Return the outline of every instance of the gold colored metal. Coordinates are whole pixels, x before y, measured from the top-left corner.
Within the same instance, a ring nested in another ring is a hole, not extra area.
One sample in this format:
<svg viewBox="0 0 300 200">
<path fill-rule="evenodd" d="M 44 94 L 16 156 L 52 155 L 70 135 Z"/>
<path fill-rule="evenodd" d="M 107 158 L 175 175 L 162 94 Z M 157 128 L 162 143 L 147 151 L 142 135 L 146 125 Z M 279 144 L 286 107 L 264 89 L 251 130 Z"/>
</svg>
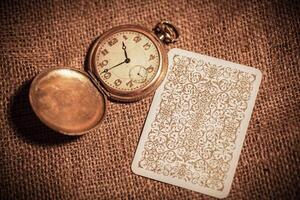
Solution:
<svg viewBox="0 0 300 200">
<path fill-rule="evenodd" d="M 90 73 L 94 74 L 99 81 L 102 88 L 104 88 L 109 94 L 110 98 L 119 101 L 126 102 L 130 102 L 139 100 L 143 98 L 156 90 L 157 88 L 163 80 L 167 72 L 168 66 L 167 52 L 161 42 L 152 32 L 145 28 L 137 25 L 123 25 L 111 29 L 99 37 L 95 42 L 90 51 L 88 59 L 88 69 Z M 142 88 L 132 91 L 126 91 L 116 90 L 115 88 L 111 87 L 104 82 L 100 76 L 99 72 L 97 69 L 96 60 L 100 58 L 96 56 L 98 55 L 99 47 L 104 40 L 114 34 L 123 31 L 133 31 L 138 32 L 144 35 L 150 39 L 155 45 L 159 53 L 160 58 L 160 62 L 158 71 L 156 75 L 148 85 Z"/>
<path fill-rule="evenodd" d="M 161 41 L 166 44 L 174 43 L 178 40 L 179 34 L 180 36 L 178 29 L 170 22 L 165 20 L 157 24 L 153 30 L 154 32 Z"/>
<path fill-rule="evenodd" d="M 96 128 L 100 123 L 104 117 L 106 110 L 106 96 L 100 91 L 95 86 L 88 75 L 76 69 L 64 68 L 55 68 L 53 69 L 47 70 L 38 75 L 33 81 L 30 88 L 29 97 L 32 108 L 41 121 L 51 128 L 61 133 L 68 135 L 81 135 L 92 129 Z"/>
<path fill-rule="evenodd" d="M 166 76 L 168 65 L 167 53 L 163 45 L 175 42 L 179 36 L 178 30 L 169 21 L 164 21 L 156 25 L 154 30 L 155 34 L 143 27 L 136 25 L 125 25 L 116 27 L 111 29 L 99 37 L 94 43 L 88 56 L 88 65 L 87 74 L 78 70 L 69 68 L 56 68 L 47 70 L 36 76 L 31 85 L 29 93 L 29 99 L 33 110 L 41 121 L 49 127 L 63 134 L 70 135 L 81 135 L 99 126 L 105 115 L 106 111 L 106 105 L 107 97 L 118 101 L 129 102 L 135 101 L 140 99 L 155 91 Z M 100 44 L 113 34 L 123 31 L 132 31 L 140 33 L 144 35 L 153 42 L 159 54 L 159 66 L 155 77 L 145 86 L 132 91 L 124 90 L 118 90 L 108 85 L 101 79 L 96 63 L 98 53 Z"/>
</svg>

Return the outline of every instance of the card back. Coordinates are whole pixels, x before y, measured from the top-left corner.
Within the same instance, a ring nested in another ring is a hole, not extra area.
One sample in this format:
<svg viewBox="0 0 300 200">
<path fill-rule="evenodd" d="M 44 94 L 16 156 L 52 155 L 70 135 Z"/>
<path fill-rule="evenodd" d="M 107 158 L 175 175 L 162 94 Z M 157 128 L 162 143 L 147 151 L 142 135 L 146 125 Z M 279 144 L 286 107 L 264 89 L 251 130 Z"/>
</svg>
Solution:
<svg viewBox="0 0 300 200">
<path fill-rule="evenodd" d="M 158 89 L 155 95 L 146 120 L 140 139 L 132 165 L 132 170 L 136 174 L 219 198 L 225 198 L 229 193 L 242 147 L 262 76 L 260 71 L 254 68 L 179 49 L 172 49 L 169 53 L 169 70 L 164 81 Z"/>
</svg>

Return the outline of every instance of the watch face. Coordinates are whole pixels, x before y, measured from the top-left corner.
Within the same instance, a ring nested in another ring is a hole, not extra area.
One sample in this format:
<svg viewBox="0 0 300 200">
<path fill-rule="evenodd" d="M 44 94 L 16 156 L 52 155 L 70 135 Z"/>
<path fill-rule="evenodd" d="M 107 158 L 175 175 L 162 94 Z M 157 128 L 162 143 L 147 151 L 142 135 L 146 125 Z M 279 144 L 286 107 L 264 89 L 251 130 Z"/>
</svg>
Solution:
<svg viewBox="0 0 300 200">
<path fill-rule="evenodd" d="M 129 30 L 115 32 L 109 35 L 99 42 L 95 55 L 95 63 L 98 76 L 105 85 L 118 91 L 127 92 L 137 91 L 146 87 L 158 76 L 156 76 L 160 71 L 161 55 L 155 43 L 147 35 L 137 31 Z"/>
</svg>

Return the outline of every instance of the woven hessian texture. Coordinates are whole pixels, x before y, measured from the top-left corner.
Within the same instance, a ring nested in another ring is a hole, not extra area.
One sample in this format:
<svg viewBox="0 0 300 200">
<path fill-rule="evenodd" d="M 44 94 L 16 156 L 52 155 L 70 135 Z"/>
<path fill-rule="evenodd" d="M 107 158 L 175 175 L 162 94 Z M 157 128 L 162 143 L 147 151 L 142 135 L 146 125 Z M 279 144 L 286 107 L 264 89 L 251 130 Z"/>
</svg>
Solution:
<svg viewBox="0 0 300 200">
<path fill-rule="evenodd" d="M 71 0 L 66 2 L 58 1 L 1 1 L 0 16 L 0 77 L 0 154 L 0 199 L 190 199 L 208 199 L 205 195 L 138 176 L 132 173 L 130 167 L 146 116 L 153 96 L 135 103 L 125 104 L 109 102 L 107 115 L 101 127 L 79 138 L 62 136 L 45 127 L 34 115 L 28 102 L 28 91 L 31 80 L 43 70 L 56 67 L 68 67 L 83 69 L 89 46 L 95 38 L 108 29 L 123 24 L 139 24 L 151 29 L 160 19 L 169 19 L 180 28 L 181 36 L 180 41 L 168 48 L 180 48 L 255 67 L 263 71 L 263 79 L 249 126 L 230 194 L 228 199 L 296 199 L 300 181 L 300 133 L 300 83 L 300 13 L 300 2 L 254 0 L 241 2 L 233 1 L 131 1 L 77 1 Z"/>
</svg>

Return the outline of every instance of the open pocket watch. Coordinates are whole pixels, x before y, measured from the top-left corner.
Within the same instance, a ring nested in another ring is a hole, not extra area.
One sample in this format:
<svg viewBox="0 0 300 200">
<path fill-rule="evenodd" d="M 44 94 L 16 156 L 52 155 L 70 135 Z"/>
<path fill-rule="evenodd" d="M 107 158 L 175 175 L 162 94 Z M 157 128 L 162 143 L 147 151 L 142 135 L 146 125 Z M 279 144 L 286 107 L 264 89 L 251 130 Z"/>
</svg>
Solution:
<svg viewBox="0 0 300 200">
<path fill-rule="evenodd" d="M 68 68 L 56 68 L 45 71 L 36 76 L 31 85 L 29 93 L 30 104 L 38 117 L 44 124 L 60 133 L 68 135 L 81 135 L 100 125 L 103 118 L 106 112 L 106 105 L 107 97 L 110 99 L 123 102 L 130 102 L 139 100 L 155 91 L 163 80 L 167 72 L 168 66 L 168 62 L 167 53 L 164 44 L 174 43 L 179 38 L 179 33 L 175 26 L 167 21 L 162 21 L 156 25 L 152 32 L 146 28 L 136 25 L 124 25 L 113 28 L 101 35 L 92 45 L 88 55 L 87 69 L 87 73 L 79 70 Z"/>
</svg>

